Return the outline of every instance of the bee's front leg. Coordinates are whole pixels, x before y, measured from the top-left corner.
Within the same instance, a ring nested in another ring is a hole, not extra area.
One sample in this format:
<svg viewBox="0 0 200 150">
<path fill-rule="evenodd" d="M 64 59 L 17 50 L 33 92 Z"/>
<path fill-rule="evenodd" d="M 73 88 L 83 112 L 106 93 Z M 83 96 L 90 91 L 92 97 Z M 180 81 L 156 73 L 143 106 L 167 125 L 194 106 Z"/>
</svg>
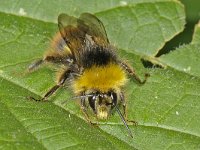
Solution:
<svg viewBox="0 0 200 150">
<path fill-rule="evenodd" d="M 85 97 L 81 98 L 81 109 L 87 121 L 92 125 L 96 126 L 97 124 L 97 123 L 92 122 L 87 112 L 85 102 L 85 98 L 83 98 Z M 83 94 L 83 93 L 82 92 L 82 94 Z"/>
</svg>

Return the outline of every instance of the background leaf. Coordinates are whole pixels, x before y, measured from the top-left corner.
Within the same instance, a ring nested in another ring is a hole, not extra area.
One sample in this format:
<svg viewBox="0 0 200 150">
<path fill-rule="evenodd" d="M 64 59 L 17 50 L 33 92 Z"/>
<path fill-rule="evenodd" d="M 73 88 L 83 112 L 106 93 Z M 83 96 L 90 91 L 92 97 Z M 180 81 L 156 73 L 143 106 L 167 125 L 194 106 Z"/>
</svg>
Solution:
<svg viewBox="0 0 200 150">
<path fill-rule="evenodd" d="M 167 41 L 168 41 L 184 29 L 185 20 L 184 7 L 179 1 L 170 0 L 114 1 L 69 1 L 65 0 L 57 1 L 37 1 L 31 2 L 24 0 L 18 1 L 0 1 L 0 16 L 1 20 L 0 25 L 0 86 L 0 109 L 1 113 L 0 122 L 0 148 L 5 149 L 99 149 L 200 149 L 200 130 L 198 126 L 200 123 L 200 100 L 199 95 L 200 89 L 199 68 L 199 50 L 198 46 L 199 28 L 197 24 L 192 44 L 184 45 L 171 52 L 160 57 L 155 57 Z M 29 74 L 26 70 L 27 66 L 33 61 L 41 57 L 48 46 L 53 35 L 58 31 L 56 23 L 58 14 L 62 12 L 77 16 L 85 11 L 94 13 L 101 19 L 105 26 L 110 41 L 119 48 L 119 55 L 124 59 L 128 59 L 131 64 L 139 75 L 143 76 L 144 72 L 149 72 L 151 76 L 145 85 L 141 86 L 137 85 L 135 81 L 131 80 L 126 87 L 125 91 L 128 107 L 128 117 L 137 121 L 138 125 L 137 127 L 129 125 L 134 135 L 133 139 L 128 136 L 126 130 L 116 113 L 106 121 L 100 123 L 99 127 L 90 126 L 84 119 L 77 101 L 71 101 L 70 97 L 73 94 L 66 88 L 62 88 L 47 102 L 37 103 L 26 99 L 27 96 L 41 97 L 50 88 L 54 85 L 55 69 L 51 66 L 44 66 L 39 70 Z M 166 69 L 158 68 L 144 68 L 140 58 L 142 58 L 157 64 L 161 64 Z"/>
<path fill-rule="evenodd" d="M 195 28 L 193 38 L 192 43 L 187 45 L 183 45 L 178 48 L 170 53 L 166 55 L 161 56 L 159 60 L 162 62 L 167 64 L 167 65 L 191 75 L 200 77 L 200 71 L 199 67 L 200 63 L 199 59 L 200 57 L 200 46 L 199 48 L 200 41 L 200 37 L 199 39 L 200 33 L 200 26 L 198 23 Z"/>
<path fill-rule="evenodd" d="M 193 44 L 199 44 L 200 42 L 200 22 L 197 22 L 199 23 L 195 26 L 194 33 L 192 43 Z"/>
</svg>

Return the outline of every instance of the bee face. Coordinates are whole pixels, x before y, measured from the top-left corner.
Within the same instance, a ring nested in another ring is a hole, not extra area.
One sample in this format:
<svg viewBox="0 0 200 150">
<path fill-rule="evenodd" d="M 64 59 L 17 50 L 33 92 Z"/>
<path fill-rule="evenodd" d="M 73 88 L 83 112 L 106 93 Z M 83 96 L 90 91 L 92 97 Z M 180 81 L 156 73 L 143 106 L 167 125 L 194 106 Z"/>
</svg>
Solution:
<svg viewBox="0 0 200 150">
<path fill-rule="evenodd" d="M 101 93 L 98 91 L 94 92 L 93 92 L 89 95 L 93 95 L 92 96 L 88 98 L 89 104 L 91 108 L 92 108 L 98 119 L 108 119 L 108 118 L 111 113 L 112 109 L 116 106 L 117 102 L 117 94 L 115 92 L 111 91 L 105 93 Z"/>
</svg>

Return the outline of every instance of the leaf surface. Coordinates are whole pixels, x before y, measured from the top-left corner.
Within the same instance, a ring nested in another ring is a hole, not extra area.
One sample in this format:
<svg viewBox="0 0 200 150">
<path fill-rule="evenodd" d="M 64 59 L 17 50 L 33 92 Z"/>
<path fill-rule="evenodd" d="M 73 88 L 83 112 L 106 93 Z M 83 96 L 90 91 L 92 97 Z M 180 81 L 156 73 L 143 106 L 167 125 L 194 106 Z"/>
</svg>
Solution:
<svg viewBox="0 0 200 150">
<path fill-rule="evenodd" d="M 5 149 L 120 149 L 198 149 L 200 146 L 200 130 L 198 126 L 200 123 L 200 100 L 199 96 L 200 90 L 200 83 L 198 65 L 199 50 L 197 45 L 200 34 L 196 28 L 192 44 L 183 46 L 170 53 L 157 58 L 155 56 L 167 41 L 183 30 L 185 22 L 185 18 L 184 7 L 180 2 L 172 0 L 130 1 L 67 1 L 63 0 L 57 1 L 37 1 L 31 2 L 23 0 L 19 1 L 0 1 L 0 37 L 0 110 L 1 114 L 0 121 L 0 148 Z M 103 122 L 97 127 L 90 126 L 84 119 L 77 102 L 70 99 L 73 94 L 65 87 L 61 89 L 47 102 L 43 102 L 39 103 L 27 100 L 26 96 L 42 97 L 55 83 L 55 69 L 51 66 L 47 65 L 32 73 L 26 71 L 28 65 L 33 61 L 42 57 L 45 50 L 47 50 L 51 39 L 58 30 L 56 23 L 58 14 L 62 12 L 77 16 L 85 11 L 94 13 L 101 19 L 104 24 L 110 40 L 115 46 L 119 48 L 119 54 L 121 58 L 129 61 L 141 78 L 146 71 L 152 74 L 146 84 L 139 86 L 134 80 L 130 80 L 125 89 L 128 108 L 128 118 L 138 122 L 138 126 L 129 125 L 134 135 L 133 139 L 129 137 L 125 128 L 119 117 L 116 113 L 110 117 L 108 121 Z M 159 62 L 166 66 L 166 69 L 145 69 L 141 62 L 141 58 L 147 58 L 150 60 Z"/>
</svg>

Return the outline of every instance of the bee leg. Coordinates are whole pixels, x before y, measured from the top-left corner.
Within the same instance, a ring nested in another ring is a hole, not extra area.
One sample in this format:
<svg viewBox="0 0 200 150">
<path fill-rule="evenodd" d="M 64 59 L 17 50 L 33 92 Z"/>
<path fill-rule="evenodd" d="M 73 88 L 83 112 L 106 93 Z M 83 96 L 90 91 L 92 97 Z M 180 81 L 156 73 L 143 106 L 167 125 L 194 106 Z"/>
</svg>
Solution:
<svg viewBox="0 0 200 150">
<path fill-rule="evenodd" d="M 74 61 L 68 56 L 64 56 L 66 55 L 62 56 L 60 55 L 56 56 L 48 55 L 44 57 L 44 61 L 57 64 L 62 64 L 67 65 L 65 64 L 70 64 Z"/>
<path fill-rule="evenodd" d="M 92 125 L 96 126 L 97 124 L 92 122 L 90 119 L 86 109 L 85 100 L 85 98 L 81 98 L 81 109 L 87 121 Z"/>
<path fill-rule="evenodd" d="M 60 59 L 58 57 L 52 56 L 49 55 L 48 57 L 48 55 L 46 56 L 42 59 L 40 59 L 34 62 L 28 66 L 28 71 L 30 72 L 35 70 L 41 66 L 41 64 L 45 63 L 43 62 L 48 62 L 55 63 Z"/>
<path fill-rule="evenodd" d="M 43 65 L 44 60 L 43 59 L 39 59 L 41 60 L 38 60 L 34 62 L 28 66 L 28 71 L 32 71 L 37 69 L 42 63 Z"/>
<path fill-rule="evenodd" d="M 30 72 L 35 70 L 44 63 L 47 62 L 53 63 L 56 64 L 61 64 L 68 65 L 66 64 L 70 65 L 73 61 L 70 57 L 66 56 L 54 56 L 49 54 L 49 55 L 46 56 L 42 59 L 40 59 L 34 62 L 28 66 L 28 71 Z"/>
<path fill-rule="evenodd" d="M 145 73 L 145 77 L 143 81 L 138 77 L 140 76 L 137 76 L 134 70 L 134 69 L 124 62 L 120 62 L 120 65 L 124 68 L 122 69 L 126 70 L 126 72 L 134 78 L 136 79 L 134 80 L 137 80 L 140 84 L 144 84 L 147 80 L 147 79 L 150 75 L 147 73 Z"/>
<path fill-rule="evenodd" d="M 65 70 L 61 75 L 58 81 L 57 85 L 53 86 L 44 96 L 44 97 L 40 99 L 36 99 L 32 97 L 29 97 L 29 99 L 37 101 L 46 101 L 47 99 L 48 98 L 58 90 L 58 88 L 59 88 L 65 83 L 66 79 L 68 79 L 69 78 L 71 73 L 72 73 L 71 70 L 67 69 L 69 70 Z"/>
<path fill-rule="evenodd" d="M 127 110 L 126 101 L 124 97 L 124 95 L 121 91 L 120 96 L 120 98 L 122 103 L 123 109 L 123 115 L 126 121 L 131 123 L 136 126 L 138 123 L 136 121 L 132 120 L 128 120 L 127 117 Z"/>
</svg>

